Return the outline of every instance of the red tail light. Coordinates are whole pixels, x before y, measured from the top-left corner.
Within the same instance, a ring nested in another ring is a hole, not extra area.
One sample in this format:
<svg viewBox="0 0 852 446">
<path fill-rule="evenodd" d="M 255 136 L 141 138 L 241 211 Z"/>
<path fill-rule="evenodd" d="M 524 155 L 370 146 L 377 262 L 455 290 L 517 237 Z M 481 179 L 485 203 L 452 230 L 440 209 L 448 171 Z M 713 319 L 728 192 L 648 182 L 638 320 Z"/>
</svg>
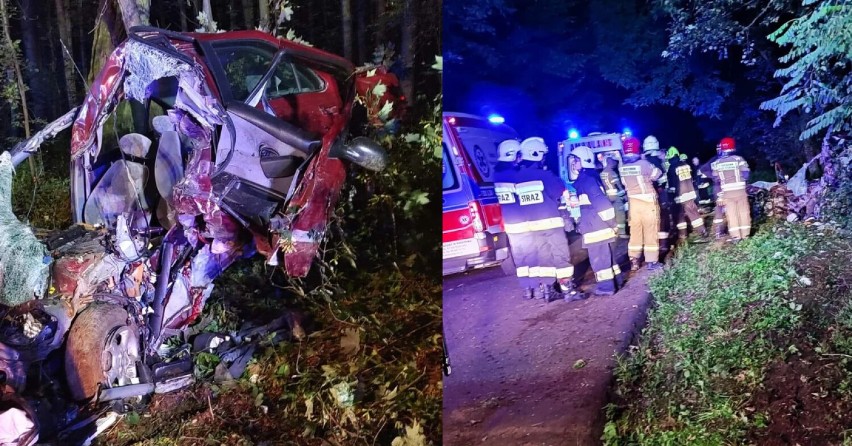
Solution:
<svg viewBox="0 0 852 446">
<path fill-rule="evenodd" d="M 477 201 L 469 201 L 469 209 L 471 217 L 475 231 L 480 232 L 485 229 L 483 224 L 482 215 L 483 215 L 481 207 Z"/>
</svg>

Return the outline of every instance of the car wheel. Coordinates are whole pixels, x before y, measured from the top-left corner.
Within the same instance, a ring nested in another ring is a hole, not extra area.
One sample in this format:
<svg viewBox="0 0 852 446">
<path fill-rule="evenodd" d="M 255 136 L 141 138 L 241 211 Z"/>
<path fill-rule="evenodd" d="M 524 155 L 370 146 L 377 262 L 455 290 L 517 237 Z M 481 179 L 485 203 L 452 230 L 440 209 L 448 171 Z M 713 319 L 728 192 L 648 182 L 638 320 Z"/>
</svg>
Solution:
<svg viewBox="0 0 852 446">
<path fill-rule="evenodd" d="M 140 340 L 138 327 L 134 324 L 128 324 L 128 312 L 121 307 L 114 305 L 95 303 L 84 310 L 74 321 L 68 335 L 65 357 L 65 365 L 70 391 L 75 400 L 85 400 L 94 397 L 100 386 L 111 388 L 135 383 L 138 376 L 136 365 L 140 358 Z"/>
<path fill-rule="evenodd" d="M 516 276 L 516 266 L 512 254 L 511 249 L 509 249 L 507 258 L 501 262 L 501 268 L 503 272 L 506 276 Z"/>
</svg>

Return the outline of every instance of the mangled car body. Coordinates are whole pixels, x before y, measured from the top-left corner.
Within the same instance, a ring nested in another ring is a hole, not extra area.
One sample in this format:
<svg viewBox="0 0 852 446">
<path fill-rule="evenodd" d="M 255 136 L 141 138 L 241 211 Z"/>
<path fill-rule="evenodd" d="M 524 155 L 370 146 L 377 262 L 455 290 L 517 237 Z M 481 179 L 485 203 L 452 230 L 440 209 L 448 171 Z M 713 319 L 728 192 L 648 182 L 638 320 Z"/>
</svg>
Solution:
<svg viewBox="0 0 852 446">
<path fill-rule="evenodd" d="M 78 402 L 113 400 L 170 389 L 192 370 L 174 363 L 163 341 L 184 331 L 197 319 L 211 293 L 214 279 L 235 260 L 261 253 L 270 265 L 281 266 L 290 276 L 305 277 L 316 254 L 346 175 L 344 160 L 378 171 L 385 166 L 385 153 L 372 141 L 362 138 L 346 142 L 354 95 L 354 67 L 343 58 L 255 31 L 209 34 L 177 33 L 140 26 L 109 57 L 81 107 L 48 126 L 40 135 L 0 156 L 0 217 L 7 233 L 0 237 L 0 270 L 3 274 L 1 302 L 6 316 L 0 326 L 0 377 L 10 390 L 25 392 L 27 368 L 51 355 L 61 354 L 70 395 Z M 71 197 L 74 227 L 37 241 L 30 230 L 16 220 L 10 209 L 11 171 L 44 139 L 71 125 Z"/>
</svg>

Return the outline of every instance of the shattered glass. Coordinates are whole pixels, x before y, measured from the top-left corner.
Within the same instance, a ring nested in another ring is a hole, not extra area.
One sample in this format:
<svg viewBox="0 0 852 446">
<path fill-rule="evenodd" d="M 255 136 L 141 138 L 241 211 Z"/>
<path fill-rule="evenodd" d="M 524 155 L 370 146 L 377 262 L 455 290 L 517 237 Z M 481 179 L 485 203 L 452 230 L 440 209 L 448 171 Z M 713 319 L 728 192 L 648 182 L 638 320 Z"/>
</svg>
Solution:
<svg viewBox="0 0 852 446">
<path fill-rule="evenodd" d="M 13 213 L 11 200 L 12 194 L 12 179 L 14 171 L 10 154 L 4 151 L 0 157 L 0 283 L 0 302 L 9 305 L 16 305 L 43 295 L 47 284 L 50 260 L 45 247 L 35 236 L 30 228 L 19 220 Z"/>
<path fill-rule="evenodd" d="M 124 90 L 126 95 L 141 102 L 147 97 L 146 90 L 153 81 L 165 77 L 178 77 L 183 72 L 188 72 L 192 70 L 190 66 L 174 57 L 170 57 L 158 50 L 148 45 L 133 41 L 128 41 L 125 55 L 125 69 L 129 72 L 124 82 Z"/>
</svg>

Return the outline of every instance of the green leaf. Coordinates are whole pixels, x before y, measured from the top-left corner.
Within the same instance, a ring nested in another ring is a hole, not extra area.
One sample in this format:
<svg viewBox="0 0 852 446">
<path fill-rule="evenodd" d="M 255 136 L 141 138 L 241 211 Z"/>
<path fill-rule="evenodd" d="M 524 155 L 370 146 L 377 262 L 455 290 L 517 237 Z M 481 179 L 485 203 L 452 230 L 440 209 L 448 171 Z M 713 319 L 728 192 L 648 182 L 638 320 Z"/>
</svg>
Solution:
<svg viewBox="0 0 852 446">
<path fill-rule="evenodd" d="M 377 98 L 381 97 L 385 94 L 387 90 L 387 86 L 380 82 L 373 87 L 372 91 L 372 95 Z"/>
</svg>

